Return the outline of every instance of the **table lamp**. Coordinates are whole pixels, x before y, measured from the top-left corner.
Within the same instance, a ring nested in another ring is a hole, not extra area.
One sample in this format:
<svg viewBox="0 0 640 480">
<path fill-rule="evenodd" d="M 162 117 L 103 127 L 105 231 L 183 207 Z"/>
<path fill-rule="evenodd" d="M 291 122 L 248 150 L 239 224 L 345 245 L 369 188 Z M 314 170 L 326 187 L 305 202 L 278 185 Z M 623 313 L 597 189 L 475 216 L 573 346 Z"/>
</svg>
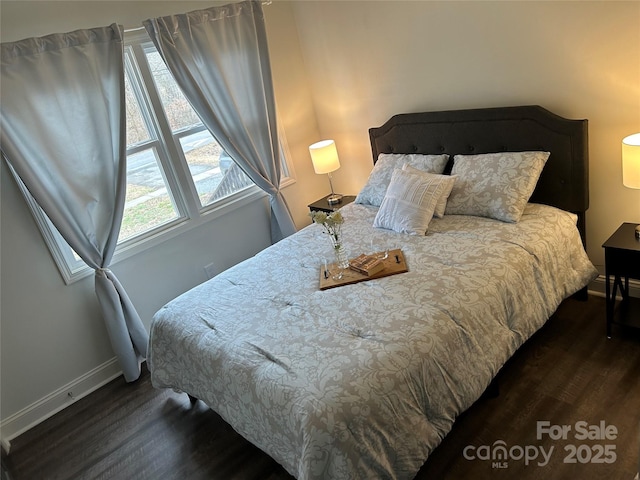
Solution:
<svg viewBox="0 0 640 480">
<path fill-rule="evenodd" d="M 624 138 L 622 142 L 622 159 L 623 181 L 624 186 L 629 188 L 640 189 L 640 133 L 635 133 Z M 640 225 L 638 225 L 635 230 L 635 235 L 637 239 L 640 239 Z"/>
<path fill-rule="evenodd" d="M 327 198 L 328 205 L 334 205 L 340 203 L 342 199 L 342 195 L 334 192 L 332 181 L 331 173 L 341 167 L 340 165 L 337 151 L 334 140 L 325 140 L 312 144 L 309 148 L 310 153 L 315 173 L 318 174 L 327 174 L 328 176 L 331 189 L 331 193 Z"/>
</svg>

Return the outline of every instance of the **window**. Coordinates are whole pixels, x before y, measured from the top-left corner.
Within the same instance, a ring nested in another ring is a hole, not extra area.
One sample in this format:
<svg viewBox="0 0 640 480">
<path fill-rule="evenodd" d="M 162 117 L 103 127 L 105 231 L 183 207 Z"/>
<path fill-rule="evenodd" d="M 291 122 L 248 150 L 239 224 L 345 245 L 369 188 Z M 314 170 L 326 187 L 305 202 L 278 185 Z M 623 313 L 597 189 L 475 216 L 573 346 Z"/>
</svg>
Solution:
<svg viewBox="0 0 640 480">
<path fill-rule="evenodd" d="M 186 229 L 216 218 L 216 213 L 226 211 L 262 193 L 224 151 L 202 123 L 180 90 L 157 51 L 144 32 L 126 33 L 124 54 L 127 139 L 127 184 L 124 214 L 114 261 L 150 247 Z M 21 184 L 24 193 L 65 281 L 69 283 L 92 272 L 69 247 Z M 291 183 L 286 157 L 286 145 L 281 134 L 282 186 Z"/>
</svg>

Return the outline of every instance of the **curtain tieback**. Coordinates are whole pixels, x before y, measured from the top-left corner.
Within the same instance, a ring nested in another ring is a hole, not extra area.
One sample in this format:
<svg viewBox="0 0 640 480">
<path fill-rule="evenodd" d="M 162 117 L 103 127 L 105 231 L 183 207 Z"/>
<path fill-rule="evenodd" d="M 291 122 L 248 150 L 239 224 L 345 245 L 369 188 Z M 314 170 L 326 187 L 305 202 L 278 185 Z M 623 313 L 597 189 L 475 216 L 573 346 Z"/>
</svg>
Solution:
<svg viewBox="0 0 640 480">
<path fill-rule="evenodd" d="M 96 274 L 104 277 L 107 277 L 107 274 L 111 272 L 109 268 L 96 268 L 95 270 Z"/>
</svg>

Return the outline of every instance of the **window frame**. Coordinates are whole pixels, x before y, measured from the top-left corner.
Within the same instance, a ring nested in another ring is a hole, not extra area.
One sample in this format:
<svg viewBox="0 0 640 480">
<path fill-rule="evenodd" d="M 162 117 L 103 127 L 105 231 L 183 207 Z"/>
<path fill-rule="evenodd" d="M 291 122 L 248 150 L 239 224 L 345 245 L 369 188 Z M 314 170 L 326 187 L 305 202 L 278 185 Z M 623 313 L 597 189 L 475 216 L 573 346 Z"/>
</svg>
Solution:
<svg viewBox="0 0 640 480">
<path fill-rule="evenodd" d="M 152 106 L 148 110 L 140 104 L 144 122 L 155 123 L 155 128 L 149 129 L 150 139 L 127 148 L 127 156 L 150 148 L 154 149 L 158 160 L 164 170 L 165 179 L 169 186 L 168 190 L 178 212 L 178 217 L 126 239 L 119 240 L 111 262 L 112 266 L 124 260 L 155 247 L 183 233 L 213 221 L 221 216 L 267 196 L 258 186 L 251 185 L 208 205 L 201 205 L 196 188 L 180 144 L 180 138 L 207 129 L 203 124 L 173 132 L 170 127 L 152 77 L 146 63 L 140 68 L 139 55 L 145 56 L 145 49 L 155 48 L 143 28 L 125 32 L 125 68 L 128 74 L 136 75 L 142 83 L 142 92 L 136 86 L 134 90 L 138 102 L 149 102 L 146 106 Z M 28 191 L 11 166 L 7 164 L 23 195 L 65 284 L 69 285 L 93 274 L 93 270 L 77 257 L 64 239 Z M 282 172 L 280 188 L 284 188 L 296 182 L 290 152 L 283 131 L 278 127 L 280 144 Z M 136 62 L 132 65 L 128 55 L 133 55 Z"/>
</svg>

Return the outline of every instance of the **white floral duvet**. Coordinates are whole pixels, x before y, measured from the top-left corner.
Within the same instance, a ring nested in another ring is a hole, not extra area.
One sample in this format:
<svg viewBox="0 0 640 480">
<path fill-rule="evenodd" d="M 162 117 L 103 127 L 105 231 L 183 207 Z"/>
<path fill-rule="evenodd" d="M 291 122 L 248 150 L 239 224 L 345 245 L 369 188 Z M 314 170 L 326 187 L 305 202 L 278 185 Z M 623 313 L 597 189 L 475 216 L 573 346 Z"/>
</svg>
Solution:
<svg viewBox="0 0 640 480">
<path fill-rule="evenodd" d="M 508 357 L 546 321 L 564 298 L 579 290 L 597 275 L 583 249 L 572 214 L 542 205 L 528 205 L 519 223 L 511 224 L 485 218 L 450 215 L 431 221 L 426 237 L 404 235 L 371 227 L 377 208 L 352 204 L 343 207 L 345 242 L 352 257 L 371 250 L 371 239 L 376 247 L 402 248 L 410 272 L 323 291 L 319 291 L 319 269 L 325 257 L 331 262 L 331 244 L 320 226 L 314 224 L 171 301 L 155 315 L 151 330 L 149 361 L 154 386 L 177 388 L 203 400 L 241 434 L 301 479 L 412 478 L 450 429 L 456 417 L 480 396 Z"/>
</svg>

